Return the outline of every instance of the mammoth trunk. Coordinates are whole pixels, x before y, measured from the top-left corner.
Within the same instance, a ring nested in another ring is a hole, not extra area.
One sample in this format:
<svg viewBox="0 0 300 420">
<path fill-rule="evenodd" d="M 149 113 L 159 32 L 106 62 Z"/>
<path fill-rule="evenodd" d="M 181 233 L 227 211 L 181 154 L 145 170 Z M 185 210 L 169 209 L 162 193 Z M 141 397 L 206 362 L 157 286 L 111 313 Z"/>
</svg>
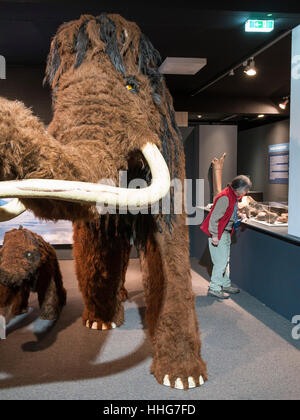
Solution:
<svg viewBox="0 0 300 420">
<path fill-rule="evenodd" d="M 18 285 L 18 286 L 20 285 L 18 279 L 16 279 L 15 275 L 9 272 L 9 270 L 2 267 L 0 267 L 0 285 L 4 286 L 5 287 L 12 287 Z M 0 302 L 0 307 L 1 305 L 1 300 Z"/>
</svg>

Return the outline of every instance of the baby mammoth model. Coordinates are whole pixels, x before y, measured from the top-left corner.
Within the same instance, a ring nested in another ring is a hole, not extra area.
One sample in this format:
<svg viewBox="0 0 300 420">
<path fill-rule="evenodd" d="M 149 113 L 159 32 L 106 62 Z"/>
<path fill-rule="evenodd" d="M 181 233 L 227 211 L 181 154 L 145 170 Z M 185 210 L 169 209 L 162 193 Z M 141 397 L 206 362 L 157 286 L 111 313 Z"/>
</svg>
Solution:
<svg viewBox="0 0 300 420">
<path fill-rule="evenodd" d="M 50 83 L 53 93 L 53 120 L 45 131 L 42 123 L 21 103 L 0 99 L 0 180 L 0 197 L 13 197 L 14 201 L 0 211 L 1 220 L 11 218 L 28 208 L 38 217 L 51 220 L 66 219 L 74 223 L 74 254 L 77 276 L 84 301 L 83 323 L 86 327 L 102 330 L 119 326 L 125 321 L 121 289 L 128 263 L 131 243 L 133 239 L 139 252 L 145 290 L 147 327 L 153 344 L 154 356 L 151 370 L 159 383 L 182 389 L 202 385 L 207 378 L 206 367 L 200 355 L 200 341 L 190 271 L 188 230 L 184 211 L 176 211 L 171 179 L 179 179 L 184 185 L 185 171 L 184 150 L 180 133 L 176 124 L 172 100 L 163 78 L 158 69 L 161 62 L 159 54 L 135 23 L 126 21 L 122 16 L 104 13 L 98 16 L 83 15 L 77 20 L 62 25 L 52 41 L 46 71 L 46 80 Z M 170 194 L 170 212 L 164 212 L 158 204 Z M 141 188 L 126 188 L 133 179 L 143 180 Z M 119 176 L 121 171 L 127 173 L 127 184 Z"/>
<path fill-rule="evenodd" d="M 41 310 L 40 317 L 47 320 L 53 320 L 58 318 L 61 310 L 66 301 L 66 292 L 62 283 L 62 278 L 55 251 L 51 245 L 44 241 L 42 237 L 20 226 L 19 229 L 13 229 L 5 234 L 3 246 L 0 252 L 0 315 L 4 316 L 6 323 L 14 316 L 27 312 L 30 291 L 37 293 Z"/>
</svg>

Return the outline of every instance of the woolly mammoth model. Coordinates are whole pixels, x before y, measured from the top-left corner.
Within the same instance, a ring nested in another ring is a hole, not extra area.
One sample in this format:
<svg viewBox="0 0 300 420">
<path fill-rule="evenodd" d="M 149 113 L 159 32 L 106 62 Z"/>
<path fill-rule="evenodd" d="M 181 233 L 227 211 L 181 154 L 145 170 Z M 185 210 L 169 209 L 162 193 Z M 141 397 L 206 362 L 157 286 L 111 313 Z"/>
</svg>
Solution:
<svg viewBox="0 0 300 420">
<path fill-rule="evenodd" d="M 74 222 L 74 255 L 78 280 L 84 301 L 83 324 L 90 328 L 109 329 L 122 324 L 124 320 L 121 287 L 129 259 L 130 243 L 134 240 L 140 256 L 147 309 L 147 324 L 154 348 L 154 358 L 151 370 L 159 383 L 178 388 L 187 388 L 201 385 L 207 378 L 206 367 L 200 356 L 200 342 L 190 272 L 188 231 L 184 212 L 174 212 L 174 193 L 170 199 L 170 213 L 149 210 L 170 193 L 170 179 L 177 178 L 183 181 L 185 174 L 184 152 L 180 133 L 175 122 L 172 100 L 158 67 L 160 63 L 159 54 L 135 23 L 129 22 L 118 15 L 101 14 L 97 17 L 84 15 L 78 20 L 63 24 L 52 41 L 46 72 L 46 80 L 52 85 L 54 117 L 46 132 L 36 117 L 20 103 L 0 99 L 0 180 L 0 197 L 16 197 L 0 214 L 2 220 L 15 216 L 26 208 L 32 210 L 37 217 L 54 220 L 67 219 Z M 145 188 L 119 188 L 119 171 L 127 171 L 127 180 L 142 179 Z M 104 210 L 116 206 L 116 214 Z M 132 207 L 141 211 L 127 211 Z"/>
<path fill-rule="evenodd" d="M 55 251 L 51 245 L 44 241 L 42 237 L 20 226 L 20 228 L 11 230 L 5 234 L 3 246 L 0 253 L 0 315 L 4 316 L 7 323 L 13 317 L 27 311 L 30 291 L 37 292 L 39 303 L 41 310 L 40 316 L 42 319 L 53 320 L 58 318 L 61 310 L 66 301 L 66 293 L 62 283 L 62 278 Z"/>
</svg>

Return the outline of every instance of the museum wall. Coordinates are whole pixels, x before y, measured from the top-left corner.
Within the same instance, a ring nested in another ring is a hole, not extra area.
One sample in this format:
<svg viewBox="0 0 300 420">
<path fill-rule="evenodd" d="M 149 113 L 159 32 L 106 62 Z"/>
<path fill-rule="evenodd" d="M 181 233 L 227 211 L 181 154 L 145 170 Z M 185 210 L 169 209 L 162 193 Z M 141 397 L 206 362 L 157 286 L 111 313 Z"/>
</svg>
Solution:
<svg viewBox="0 0 300 420">
<path fill-rule="evenodd" d="M 284 120 L 274 123 L 238 132 L 238 149 L 237 159 L 238 173 L 249 175 L 253 183 L 253 190 L 263 192 L 264 201 L 271 201 L 288 202 L 288 184 L 269 184 L 268 179 L 268 146 L 283 143 L 289 142 L 289 120 Z"/>
<path fill-rule="evenodd" d="M 45 66 L 30 66 L 22 67 L 24 66 L 12 67 L 8 66 L 5 80 L 0 79 L 0 96 L 13 100 L 17 99 L 25 103 L 26 106 L 32 107 L 34 114 L 40 117 L 43 122 L 48 125 L 52 118 L 51 101 L 51 95 L 50 90 L 47 86 L 43 88 L 43 82 Z"/>
<path fill-rule="evenodd" d="M 222 183 L 223 189 L 237 174 L 237 126 L 231 125 L 199 125 L 199 178 L 204 180 L 204 203 L 205 205 L 211 202 L 213 197 L 212 184 L 212 179 L 211 162 L 214 157 L 220 158 L 225 151 L 227 155 L 224 163 L 223 170 Z"/>
<path fill-rule="evenodd" d="M 299 63 L 300 53 L 300 25 L 293 30 L 292 39 L 292 61 L 291 84 L 290 122 L 290 153 L 289 172 L 290 176 L 289 193 L 289 220 L 288 233 L 300 238 L 300 221 L 299 217 L 300 201 L 299 189 L 300 171 L 300 121 L 299 117 L 300 101 L 300 67 Z"/>
</svg>

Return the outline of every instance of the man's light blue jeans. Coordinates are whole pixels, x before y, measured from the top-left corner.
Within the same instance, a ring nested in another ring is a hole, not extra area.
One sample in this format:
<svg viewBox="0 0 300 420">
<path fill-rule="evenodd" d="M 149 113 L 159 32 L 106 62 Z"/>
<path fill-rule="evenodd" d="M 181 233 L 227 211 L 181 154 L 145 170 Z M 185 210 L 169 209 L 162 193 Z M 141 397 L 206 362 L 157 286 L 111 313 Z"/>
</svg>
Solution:
<svg viewBox="0 0 300 420">
<path fill-rule="evenodd" d="M 231 287 L 231 281 L 229 277 L 229 265 L 230 253 L 231 237 L 230 232 L 224 231 L 219 242 L 217 247 L 212 244 L 212 238 L 208 238 L 209 244 L 209 248 L 211 257 L 213 264 L 213 269 L 211 278 L 210 289 L 217 292 L 221 291 L 223 287 Z"/>
</svg>

